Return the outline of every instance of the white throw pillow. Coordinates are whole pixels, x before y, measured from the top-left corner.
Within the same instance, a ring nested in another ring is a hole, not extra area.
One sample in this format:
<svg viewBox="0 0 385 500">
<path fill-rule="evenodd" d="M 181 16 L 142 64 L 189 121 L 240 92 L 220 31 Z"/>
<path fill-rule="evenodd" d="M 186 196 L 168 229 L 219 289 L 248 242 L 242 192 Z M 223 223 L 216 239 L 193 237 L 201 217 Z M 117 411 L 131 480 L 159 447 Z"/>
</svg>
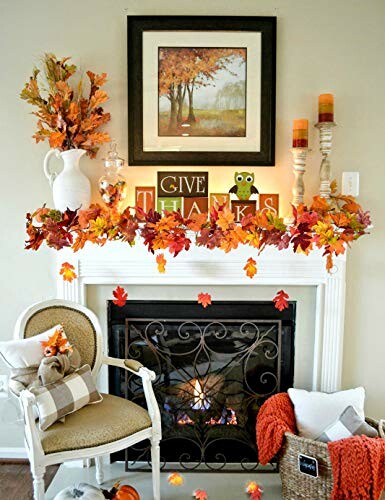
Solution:
<svg viewBox="0 0 385 500">
<path fill-rule="evenodd" d="M 14 368 L 22 368 L 34 366 L 38 366 L 44 356 L 41 341 L 49 340 L 47 339 L 52 336 L 57 328 L 61 328 L 61 324 L 59 324 L 42 333 L 26 339 L 14 340 L 4 342 L 0 342 L 0 354 L 9 367 Z"/>
<path fill-rule="evenodd" d="M 348 406 L 353 406 L 361 418 L 365 419 L 364 410 L 365 391 L 363 387 L 332 393 L 310 392 L 305 390 L 292 388 L 287 391 L 293 404 L 299 436 L 307 438 L 314 439 L 319 437 L 325 429 L 335 421 Z"/>
</svg>

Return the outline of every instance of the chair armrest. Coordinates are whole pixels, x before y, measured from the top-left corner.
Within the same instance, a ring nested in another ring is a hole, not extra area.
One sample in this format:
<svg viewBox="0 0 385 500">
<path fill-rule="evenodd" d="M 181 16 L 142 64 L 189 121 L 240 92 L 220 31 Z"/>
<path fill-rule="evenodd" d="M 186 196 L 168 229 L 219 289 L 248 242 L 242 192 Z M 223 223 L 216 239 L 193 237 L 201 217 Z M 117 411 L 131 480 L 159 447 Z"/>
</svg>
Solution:
<svg viewBox="0 0 385 500">
<path fill-rule="evenodd" d="M 37 421 L 33 412 L 33 408 L 35 405 L 35 396 L 27 389 L 20 392 L 19 399 L 22 410 L 24 418 L 25 426 L 25 439 L 27 443 L 28 449 L 28 456 L 31 451 L 35 457 L 38 454 L 43 457 L 44 453 L 41 443 L 41 439 Z"/>
<path fill-rule="evenodd" d="M 155 380 L 156 376 L 154 372 L 148 369 L 142 365 L 139 361 L 131 359 L 121 359 L 104 356 L 102 362 L 107 365 L 121 368 L 126 370 L 142 378 L 148 378 L 152 381 Z"/>
<path fill-rule="evenodd" d="M 102 360 L 103 363 L 108 365 L 124 369 L 138 376 L 142 379 L 144 393 L 149 414 L 152 422 L 153 434 L 153 438 L 155 441 L 161 439 L 161 418 L 158 404 L 156 400 L 152 385 L 152 381 L 156 380 L 156 373 L 145 367 L 138 361 L 130 359 L 126 359 L 126 360 L 104 356 Z"/>
</svg>

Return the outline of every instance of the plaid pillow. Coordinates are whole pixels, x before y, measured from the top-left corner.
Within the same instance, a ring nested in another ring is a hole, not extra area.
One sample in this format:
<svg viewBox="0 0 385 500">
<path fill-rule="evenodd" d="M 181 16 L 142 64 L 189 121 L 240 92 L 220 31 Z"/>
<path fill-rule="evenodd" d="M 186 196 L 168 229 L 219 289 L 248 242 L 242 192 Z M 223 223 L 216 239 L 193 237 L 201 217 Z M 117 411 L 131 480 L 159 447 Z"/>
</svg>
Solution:
<svg viewBox="0 0 385 500">
<path fill-rule="evenodd" d="M 89 404 L 101 402 L 103 398 L 97 390 L 94 383 L 89 365 L 84 365 L 83 367 L 59 381 L 43 387 L 30 388 L 30 392 L 34 393 L 39 417 L 39 423 L 40 429 L 44 431 L 61 418 Z"/>
<path fill-rule="evenodd" d="M 334 423 L 327 427 L 323 433 L 319 436 L 318 441 L 326 442 L 335 441 L 357 435 L 365 435 L 371 437 L 378 437 L 378 432 L 361 418 L 353 406 L 348 406 Z"/>
</svg>

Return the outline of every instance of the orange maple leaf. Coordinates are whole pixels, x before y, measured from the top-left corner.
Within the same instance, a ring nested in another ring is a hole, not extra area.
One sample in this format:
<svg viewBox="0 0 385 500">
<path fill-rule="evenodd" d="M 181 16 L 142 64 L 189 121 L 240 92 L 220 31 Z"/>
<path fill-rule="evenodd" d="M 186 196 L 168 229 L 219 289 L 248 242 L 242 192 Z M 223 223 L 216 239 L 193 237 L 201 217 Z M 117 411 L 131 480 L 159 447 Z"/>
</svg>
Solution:
<svg viewBox="0 0 385 500">
<path fill-rule="evenodd" d="M 213 302 L 211 302 L 212 298 L 211 295 L 208 293 L 199 293 L 197 298 L 198 300 L 198 304 L 200 304 L 205 308 Z"/>
<path fill-rule="evenodd" d="M 183 485 L 184 481 L 183 477 L 180 473 L 176 472 L 170 473 L 167 479 L 168 483 L 174 486 L 179 486 Z"/>
<path fill-rule="evenodd" d="M 253 278 L 257 272 L 257 270 L 256 261 L 252 258 L 250 257 L 247 261 L 246 265 L 244 266 L 243 270 L 246 271 L 246 274 L 249 278 Z"/>
<path fill-rule="evenodd" d="M 119 307 L 123 307 L 125 304 L 128 297 L 127 293 L 123 287 L 117 286 L 115 290 L 113 291 L 113 295 L 115 298 L 113 299 L 113 303 Z"/>
<path fill-rule="evenodd" d="M 75 272 L 75 267 L 69 263 L 68 262 L 64 262 L 63 264 L 62 262 L 61 268 L 59 272 L 60 275 L 62 275 L 64 281 L 72 282 L 73 280 L 77 278 L 77 274 Z"/>
<path fill-rule="evenodd" d="M 275 303 L 275 308 L 281 311 L 285 309 L 289 306 L 288 302 L 289 296 L 284 290 L 280 290 L 273 299 L 274 305 Z"/>
<path fill-rule="evenodd" d="M 350 221 L 350 219 L 342 212 L 337 212 L 339 213 L 331 214 L 332 219 L 334 223 L 335 224 L 340 227 L 346 227 L 349 225 Z"/>
<path fill-rule="evenodd" d="M 187 227 L 191 230 L 195 232 L 198 232 L 207 221 L 208 217 L 208 213 L 192 213 L 189 222 L 187 223 Z"/>
<path fill-rule="evenodd" d="M 231 210 L 226 207 L 225 207 L 223 211 L 219 211 L 218 213 L 218 217 L 217 224 L 221 229 L 225 231 L 226 230 L 234 223 L 235 215 L 235 214 L 231 212 Z"/>
<path fill-rule="evenodd" d="M 62 145 L 65 139 L 65 133 L 61 132 L 53 132 L 52 134 L 51 132 L 49 139 L 49 143 L 51 148 L 61 148 Z"/>
<path fill-rule="evenodd" d="M 159 274 L 160 273 L 165 273 L 166 269 L 165 267 L 167 262 L 168 261 L 164 258 L 164 254 L 162 253 L 156 256 L 156 261 Z"/>
<path fill-rule="evenodd" d="M 324 198 L 320 196 L 314 196 L 313 198 L 313 202 L 310 208 L 311 211 L 321 212 L 326 212 L 330 210 L 330 206 L 325 198 Z"/>
<path fill-rule="evenodd" d="M 193 497 L 197 500 L 207 500 L 208 498 L 207 491 L 198 489 L 193 492 Z"/>
<path fill-rule="evenodd" d="M 343 240 L 339 239 L 337 239 L 337 240 L 330 243 L 329 246 L 331 251 L 334 252 L 337 256 L 345 253 L 346 248 Z"/>
</svg>

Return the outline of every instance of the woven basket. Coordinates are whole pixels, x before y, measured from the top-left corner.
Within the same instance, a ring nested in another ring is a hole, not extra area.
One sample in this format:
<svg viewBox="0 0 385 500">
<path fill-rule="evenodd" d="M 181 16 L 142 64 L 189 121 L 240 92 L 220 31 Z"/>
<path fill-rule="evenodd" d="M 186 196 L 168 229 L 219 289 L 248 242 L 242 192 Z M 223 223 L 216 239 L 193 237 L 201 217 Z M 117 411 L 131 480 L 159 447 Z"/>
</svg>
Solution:
<svg viewBox="0 0 385 500">
<path fill-rule="evenodd" d="M 287 432 L 285 438 L 279 457 L 279 467 L 282 484 L 282 495 L 285 500 L 309 499 L 316 500 L 330 499 L 333 486 L 333 481 L 332 468 L 327 444 L 322 442 L 300 437 L 291 433 Z M 318 477 L 314 477 L 300 472 L 298 466 L 298 458 L 299 454 L 306 455 L 318 459 Z M 377 430 L 380 427 L 378 421 L 372 419 L 366 418 L 367 423 Z"/>
</svg>

